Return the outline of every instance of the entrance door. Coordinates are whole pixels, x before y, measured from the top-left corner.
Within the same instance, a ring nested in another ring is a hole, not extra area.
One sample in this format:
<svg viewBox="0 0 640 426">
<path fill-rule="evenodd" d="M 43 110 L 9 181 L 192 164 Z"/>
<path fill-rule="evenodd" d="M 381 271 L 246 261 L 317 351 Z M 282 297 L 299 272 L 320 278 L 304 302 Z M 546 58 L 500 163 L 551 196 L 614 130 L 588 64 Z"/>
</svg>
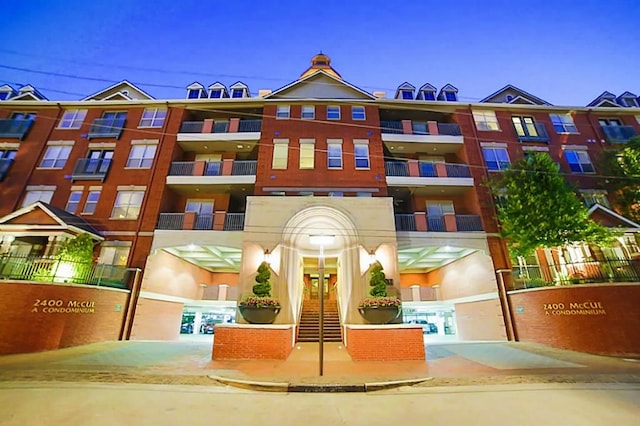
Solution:
<svg viewBox="0 0 640 426">
<path fill-rule="evenodd" d="M 310 279 L 311 277 L 310 299 L 318 299 L 319 297 L 320 280 L 318 274 L 311 274 Z M 324 288 L 324 299 L 329 299 L 329 288 L 328 284 L 330 276 L 330 274 L 325 274 L 324 283 L 323 290 Z"/>
</svg>

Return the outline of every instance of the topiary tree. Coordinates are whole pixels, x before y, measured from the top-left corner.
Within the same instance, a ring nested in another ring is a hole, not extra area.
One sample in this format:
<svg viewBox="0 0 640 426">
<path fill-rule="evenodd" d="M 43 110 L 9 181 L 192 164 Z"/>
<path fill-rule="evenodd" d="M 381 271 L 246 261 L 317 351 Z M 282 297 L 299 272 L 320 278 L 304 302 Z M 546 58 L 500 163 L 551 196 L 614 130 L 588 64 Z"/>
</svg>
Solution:
<svg viewBox="0 0 640 426">
<path fill-rule="evenodd" d="M 270 290 L 271 292 L 271 286 L 269 281 L 271 274 L 269 264 L 264 260 L 259 266 L 257 270 L 257 274 L 255 278 L 257 284 L 253 286 L 252 290 L 255 295 L 259 297 L 271 297 Z"/>
<path fill-rule="evenodd" d="M 371 276 L 369 282 L 370 286 L 372 287 L 369 294 L 374 297 L 386 297 L 387 293 L 386 286 L 387 286 L 386 277 L 382 266 L 378 261 L 370 268 Z"/>
</svg>

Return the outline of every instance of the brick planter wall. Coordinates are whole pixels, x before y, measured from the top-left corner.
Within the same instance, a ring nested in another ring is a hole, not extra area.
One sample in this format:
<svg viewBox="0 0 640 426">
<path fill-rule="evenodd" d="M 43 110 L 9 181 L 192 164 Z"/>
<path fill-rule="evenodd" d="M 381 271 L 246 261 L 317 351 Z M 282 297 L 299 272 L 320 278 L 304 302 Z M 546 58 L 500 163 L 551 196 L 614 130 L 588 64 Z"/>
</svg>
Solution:
<svg viewBox="0 0 640 426">
<path fill-rule="evenodd" d="M 284 360 L 289 356 L 294 344 L 293 337 L 294 325 L 264 325 L 242 324 L 216 324 L 213 348 L 213 360 L 261 359 L 277 359 Z"/>
<path fill-rule="evenodd" d="M 392 325 L 375 326 L 371 325 L 346 325 L 346 345 L 348 353 L 354 361 L 392 361 L 425 360 L 425 352 L 422 326 Z"/>
<path fill-rule="evenodd" d="M 126 309 L 129 291 L 91 286 L 2 281 L 0 285 L 0 299 L 3 305 L 3 313 L 0 317 L 0 354 L 12 354 L 36 352 L 76 346 L 110 340 L 118 340 Z"/>
<path fill-rule="evenodd" d="M 515 328 L 520 341 L 535 342 L 559 348 L 606 355 L 640 355 L 640 284 L 587 284 L 568 286 L 540 288 L 509 293 Z"/>
</svg>

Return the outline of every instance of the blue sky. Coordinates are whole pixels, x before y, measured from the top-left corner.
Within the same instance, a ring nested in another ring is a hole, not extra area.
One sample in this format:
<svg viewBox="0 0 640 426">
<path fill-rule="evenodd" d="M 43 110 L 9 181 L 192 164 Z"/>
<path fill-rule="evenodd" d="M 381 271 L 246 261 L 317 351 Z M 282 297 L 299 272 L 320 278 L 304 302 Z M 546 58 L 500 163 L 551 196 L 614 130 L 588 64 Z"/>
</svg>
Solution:
<svg viewBox="0 0 640 426">
<path fill-rule="evenodd" d="M 637 28 L 640 16 L 640 0 L 531 1 L 527 0 L 484 1 L 368 1 L 330 0 L 312 2 L 283 0 L 183 1 L 75 1 L 32 1 L 19 8 L 15 2 L 0 0 L 1 9 L 8 12 L 0 29 L 0 84 L 32 84 L 52 100 L 75 100 L 127 78 L 157 98 L 184 98 L 186 86 L 197 80 L 206 86 L 218 80 L 227 85 L 242 79 L 254 94 L 260 89 L 276 89 L 296 79 L 309 66 L 311 57 L 321 50 L 331 57 L 334 68 L 349 82 L 368 91 L 386 90 L 389 97 L 404 80 L 418 86 L 428 82 L 439 88 L 450 82 L 459 89 L 460 101 L 474 102 L 510 83 L 557 105 L 585 105 L 606 89 L 617 95 L 627 90 L 640 95 L 640 32 Z M 52 75 L 67 74 L 76 78 Z"/>
</svg>

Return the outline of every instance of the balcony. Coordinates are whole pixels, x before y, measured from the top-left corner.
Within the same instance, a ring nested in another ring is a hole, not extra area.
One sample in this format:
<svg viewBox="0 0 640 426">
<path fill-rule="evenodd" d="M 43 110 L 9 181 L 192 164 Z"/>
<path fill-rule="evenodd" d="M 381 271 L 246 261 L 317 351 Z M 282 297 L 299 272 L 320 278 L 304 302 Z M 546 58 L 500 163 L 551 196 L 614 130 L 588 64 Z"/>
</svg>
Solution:
<svg viewBox="0 0 640 426">
<path fill-rule="evenodd" d="M 525 124 L 524 125 L 514 126 L 519 142 L 530 142 L 549 143 L 549 137 L 545 127 L 543 123 Z"/>
<path fill-rule="evenodd" d="M 183 213 L 160 213 L 156 229 L 161 230 L 199 230 L 240 231 L 244 229 L 244 213 L 215 212 L 215 214 L 199 214 L 192 212 L 187 212 Z"/>
<path fill-rule="evenodd" d="M 381 121 L 381 130 L 383 143 L 384 141 L 389 149 L 395 152 L 411 153 L 422 152 L 428 147 L 430 153 L 436 155 L 456 152 L 463 146 L 463 139 L 460 127 L 457 123 L 440 123 L 433 121 L 421 122 L 409 120 L 402 120 L 400 121 Z"/>
<path fill-rule="evenodd" d="M 187 121 L 183 122 L 177 137 L 177 141 L 185 151 L 198 152 L 204 152 L 203 142 L 211 142 L 215 143 L 214 148 L 217 151 L 224 151 L 237 152 L 250 151 L 260 139 L 262 120 L 258 119 L 245 120 L 237 118 L 232 118 L 227 121 L 215 121 L 212 119 L 207 119 L 203 121 Z"/>
<path fill-rule="evenodd" d="M 446 215 L 438 216 L 428 215 L 424 212 L 417 212 L 413 214 L 395 214 L 396 231 L 423 232 L 472 232 L 483 231 L 481 219 L 479 215 Z"/>
<path fill-rule="evenodd" d="M 24 138 L 30 129 L 34 122 L 34 120 L 30 119 L 0 119 L 0 137 L 11 138 L 17 138 L 21 140 Z"/>
<path fill-rule="evenodd" d="M 407 161 L 385 161 L 385 172 L 388 186 L 396 186 L 417 188 L 415 190 L 423 195 L 431 193 L 439 193 L 443 192 L 454 193 L 460 193 L 465 191 L 473 186 L 473 179 L 468 165 L 464 164 L 422 162 L 415 160 Z"/>
<path fill-rule="evenodd" d="M 9 158 L 1 158 L 0 161 L 0 181 L 2 181 L 6 176 L 14 160 Z"/>
<path fill-rule="evenodd" d="M 112 159 L 101 159 L 83 158 L 78 160 L 72 173 L 71 178 L 72 181 L 83 180 L 95 180 L 104 181 L 109 171 Z"/>
<path fill-rule="evenodd" d="M 168 185 L 251 185 L 255 184 L 257 165 L 257 161 L 253 160 L 243 161 L 238 161 L 229 159 L 218 162 L 195 161 L 185 162 L 172 162 L 170 168 L 167 180 Z"/>
<path fill-rule="evenodd" d="M 602 124 L 601 128 L 608 142 L 614 144 L 627 143 L 629 139 L 637 135 L 636 129 L 632 126 L 603 125 Z"/>
<path fill-rule="evenodd" d="M 89 131 L 88 135 L 88 139 L 99 138 L 119 138 L 126 123 L 126 119 L 122 118 L 110 118 L 106 119 L 95 119 Z"/>
</svg>

